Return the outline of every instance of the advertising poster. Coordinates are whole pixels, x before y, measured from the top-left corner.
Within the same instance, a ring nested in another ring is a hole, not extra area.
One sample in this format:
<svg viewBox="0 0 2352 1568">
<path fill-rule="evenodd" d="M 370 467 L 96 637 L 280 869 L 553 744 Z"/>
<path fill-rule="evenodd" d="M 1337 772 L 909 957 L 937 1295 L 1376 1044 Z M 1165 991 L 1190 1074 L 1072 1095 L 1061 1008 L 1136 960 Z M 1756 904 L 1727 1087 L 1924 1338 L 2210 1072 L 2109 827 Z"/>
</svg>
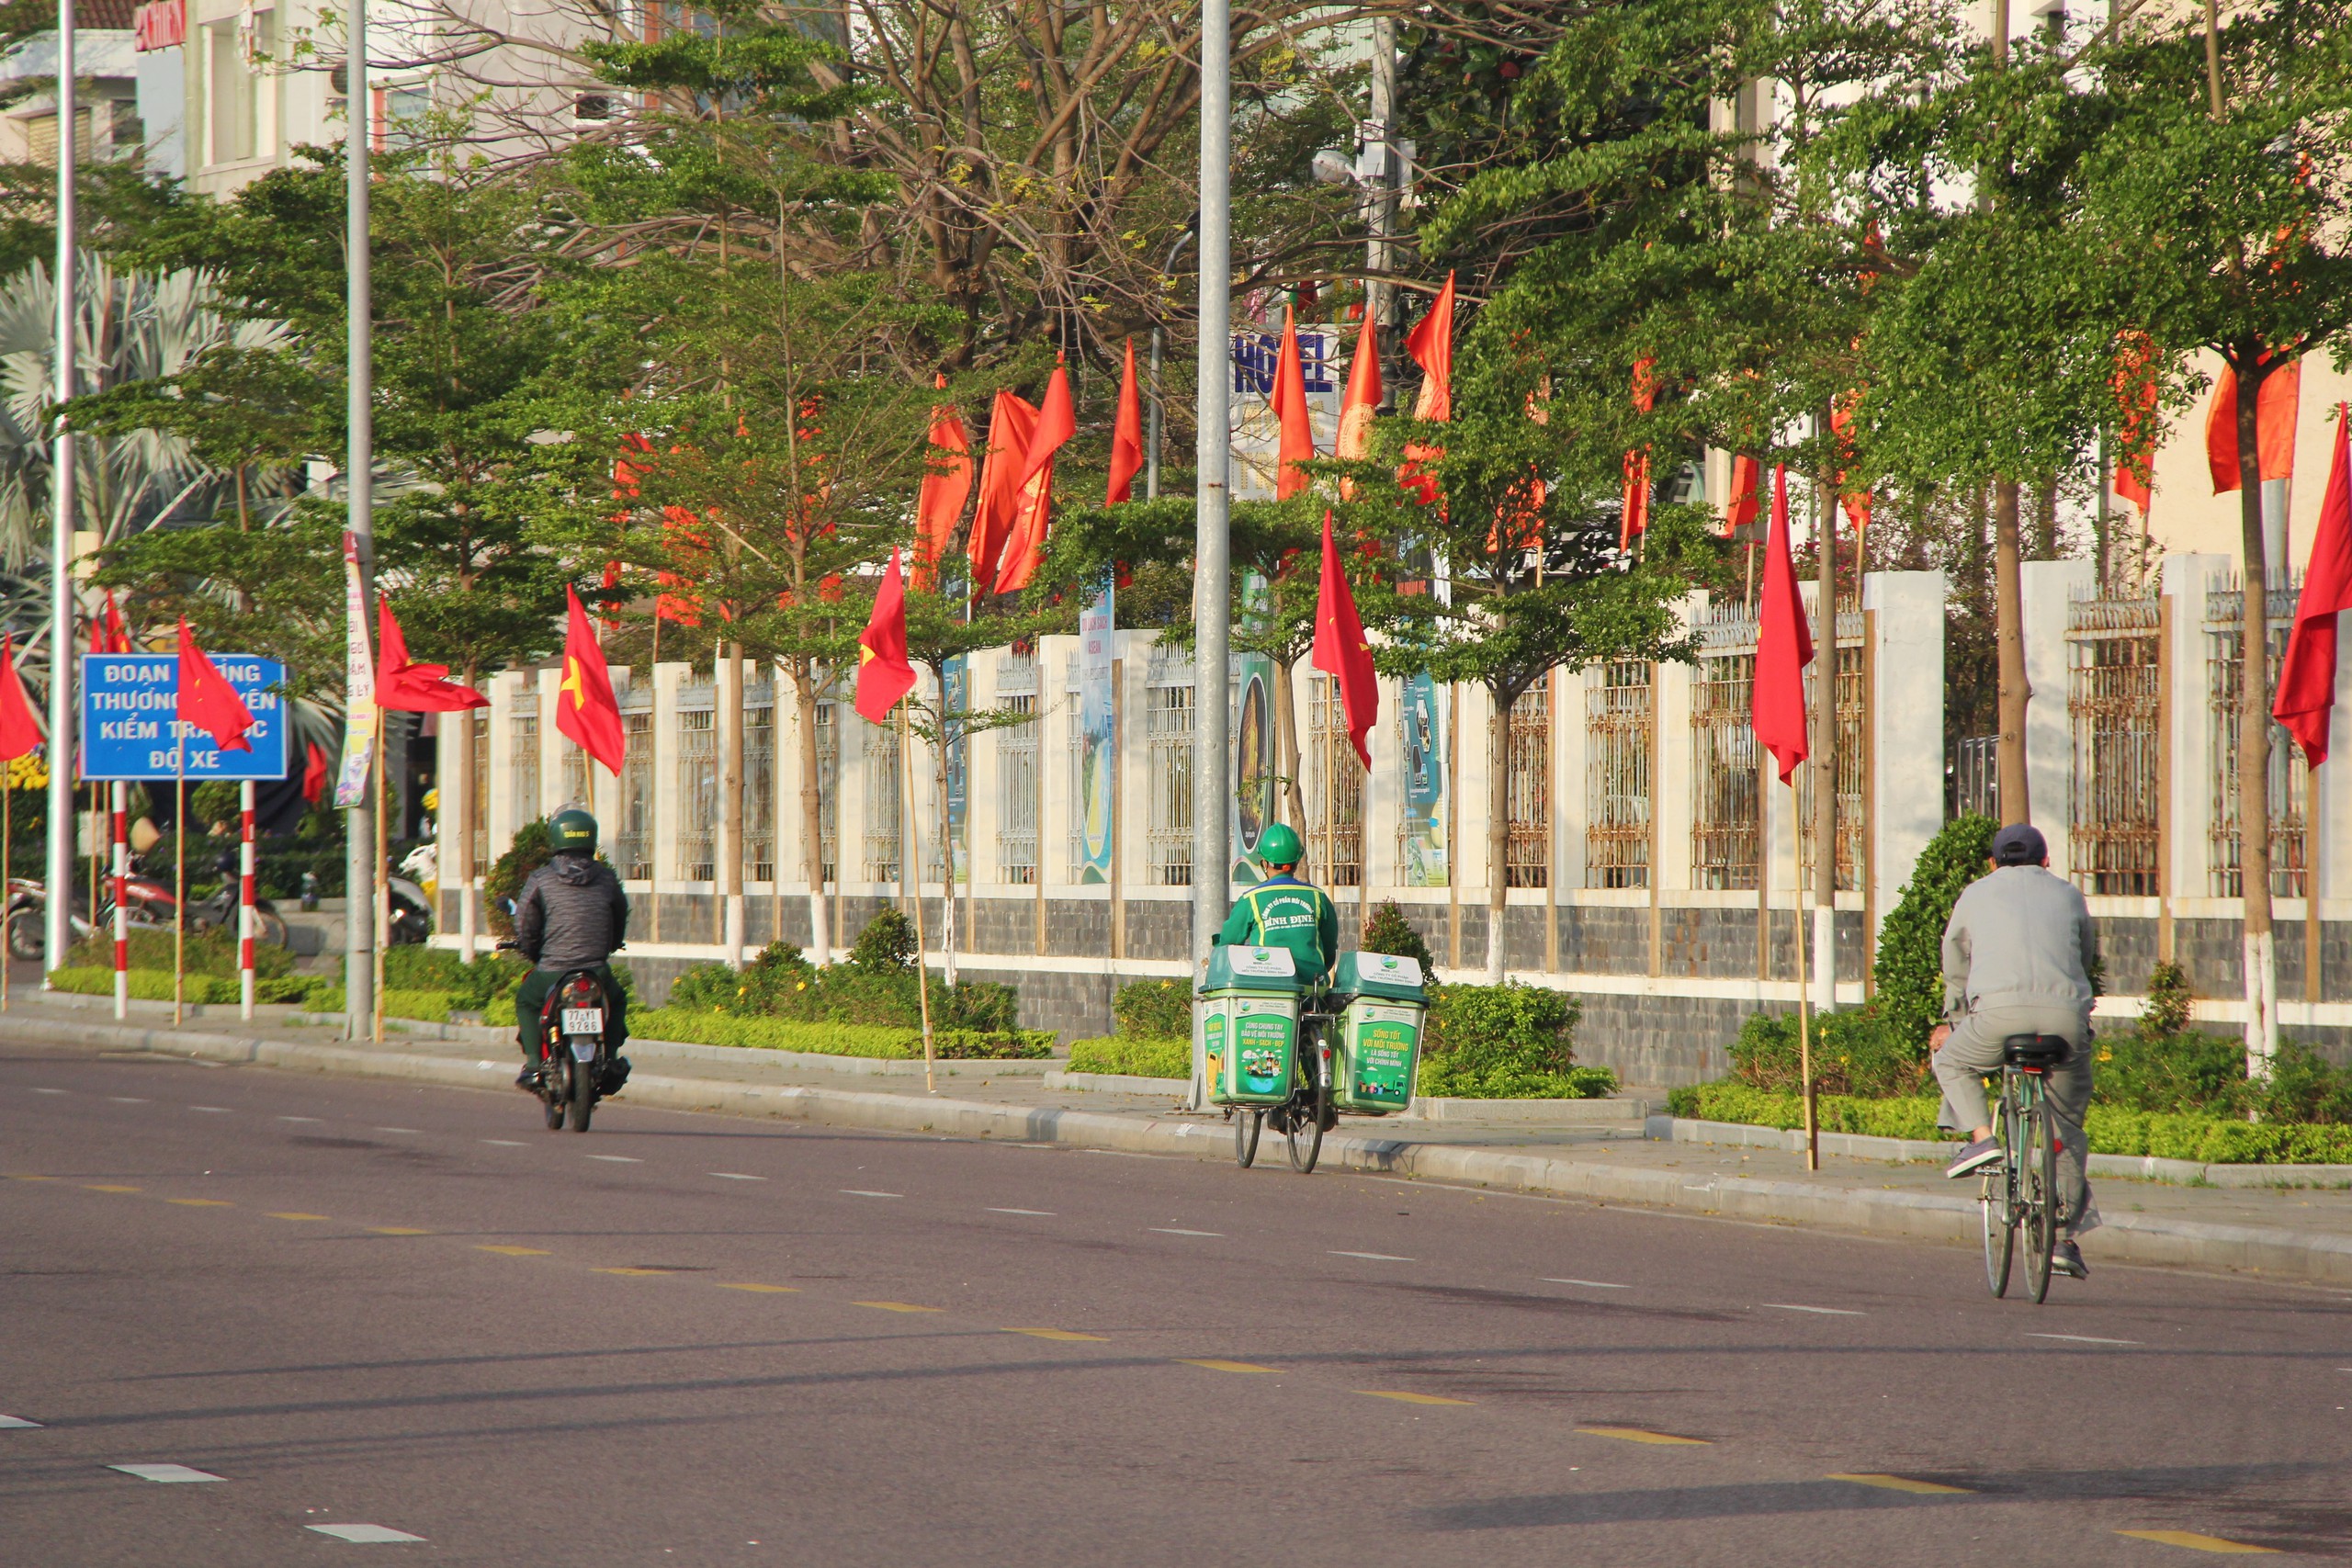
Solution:
<svg viewBox="0 0 2352 1568">
<path fill-rule="evenodd" d="M 1117 764 L 1113 677 L 1114 588 L 1106 581 L 1100 595 L 1082 608 L 1080 615 L 1079 807 L 1081 812 L 1080 885 L 1103 886 L 1111 882 Z"/>
<path fill-rule="evenodd" d="M 1447 886 L 1449 867 L 1444 824 L 1446 690 L 1423 671 L 1402 682 L 1400 721 L 1403 732 L 1404 787 L 1400 879 L 1406 886 L 1432 887 Z"/>
<path fill-rule="evenodd" d="M 359 558 L 355 536 L 346 531 L 344 536 L 346 585 L 346 712 L 344 746 L 336 775 L 334 804 L 337 808 L 350 808 L 366 800 L 379 722 L 374 688 L 375 663 L 369 633 L 369 609 L 362 582 Z"/>
<path fill-rule="evenodd" d="M 1234 796 L 1228 827 L 1232 854 L 1231 881 L 1251 886 L 1263 878 L 1254 859 L 1260 839 L 1273 819 L 1277 778 L 1274 697 L 1275 665 L 1262 654 L 1238 653 L 1232 656 L 1232 728 Z M 1243 577 L 1239 630 L 1262 625 L 1270 603 L 1270 588 L 1263 578 L 1253 573 Z"/>
<path fill-rule="evenodd" d="M 955 716 L 969 712 L 969 656 L 957 654 L 944 664 L 943 710 L 947 716 L 946 801 L 948 845 L 953 858 L 953 881 L 968 885 L 970 878 L 967 821 L 968 750 L 969 743 L 964 722 Z"/>
</svg>

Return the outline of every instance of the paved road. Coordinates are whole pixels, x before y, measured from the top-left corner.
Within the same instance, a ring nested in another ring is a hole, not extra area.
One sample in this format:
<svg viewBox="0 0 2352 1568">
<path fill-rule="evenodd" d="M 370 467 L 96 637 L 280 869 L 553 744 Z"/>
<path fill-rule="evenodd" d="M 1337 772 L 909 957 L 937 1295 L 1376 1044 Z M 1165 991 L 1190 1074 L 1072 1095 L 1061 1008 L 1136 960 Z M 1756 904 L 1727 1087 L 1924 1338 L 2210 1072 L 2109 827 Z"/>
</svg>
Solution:
<svg viewBox="0 0 2352 1568">
<path fill-rule="evenodd" d="M 0 1412 L 40 1426 L 0 1429 L 0 1560 L 56 1565 L 311 1563 L 358 1551 L 478 1564 L 1735 1564 L 2167 1563 L 2227 1542 L 2352 1557 L 2352 1348 L 2343 1292 L 2110 1267 L 2041 1308 L 1986 1298 L 1973 1254 L 1349 1176 L 1260 1168 L 810 1128 L 606 1107 L 589 1136 L 546 1134 L 524 1098 L 17 1049 L 0 1057 Z M 350 1545 L 317 1529 L 367 1525 L 424 1538 L 400 1548 Z M 182 1465 L 220 1480 L 163 1484 L 115 1465 Z"/>
</svg>

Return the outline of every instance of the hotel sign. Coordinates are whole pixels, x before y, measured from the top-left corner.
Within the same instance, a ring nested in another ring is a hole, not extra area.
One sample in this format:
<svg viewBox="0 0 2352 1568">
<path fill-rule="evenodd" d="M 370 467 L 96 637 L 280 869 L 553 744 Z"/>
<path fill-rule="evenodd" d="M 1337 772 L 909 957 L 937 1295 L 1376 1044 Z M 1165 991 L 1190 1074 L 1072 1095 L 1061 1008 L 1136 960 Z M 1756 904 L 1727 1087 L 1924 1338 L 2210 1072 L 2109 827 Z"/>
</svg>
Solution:
<svg viewBox="0 0 2352 1568">
<path fill-rule="evenodd" d="M 143 52 L 184 46 L 187 31 L 187 0 L 150 0 L 134 11 L 135 52 Z"/>
</svg>

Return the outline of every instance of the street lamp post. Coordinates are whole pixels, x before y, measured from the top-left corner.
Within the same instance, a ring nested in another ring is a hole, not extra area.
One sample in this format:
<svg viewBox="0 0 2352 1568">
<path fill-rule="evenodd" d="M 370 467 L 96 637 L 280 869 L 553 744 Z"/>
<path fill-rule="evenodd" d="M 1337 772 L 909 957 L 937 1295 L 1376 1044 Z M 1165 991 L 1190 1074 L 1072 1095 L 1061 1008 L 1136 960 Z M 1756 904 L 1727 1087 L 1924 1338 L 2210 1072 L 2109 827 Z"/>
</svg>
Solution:
<svg viewBox="0 0 2352 1568">
<path fill-rule="evenodd" d="M 71 936 L 69 898 L 74 874 L 74 614 L 72 575 L 75 491 L 74 437 L 62 414 L 55 426 L 51 468 L 51 624 L 44 969 L 51 972 L 64 964 Z M 75 395 L 77 307 L 75 24 L 74 0 L 59 0 L 57 20 L 57 257 L 54 290 L 56 308 L 53 357 L 54 398 L 61 404 Z"/>
<path fill-rule="evenodd" d="M 1193 758 L 1193 957 L 1204 963 L 1228 908 L 1229 566 L 1230 208 L 1230 0 L 1204 0 L 1201 21 L 1200 189 L 1197 379 L 1195 650 L 1195 729 Z M 1193 1100 L 1202 1103 L 1204 1088 L 1196 1038 Z"/>
<path fill-rule="evenodd" d="M 352 659 L 367 658 L 366 676 L 372 683 L 373 641 L 368 618 L 373 605 L 372 465 L 372 299 L 370 271 L 370 115 L 366 0 L 355 0 L 349 15 L 346 73 L 347 276 L 347 525 L 356 557 L 358 589 L 347 609 L 359 623 L 346 629 Z M 372 1032 L 377 854 L 373 803 L 365 788 L 346 807 L 346 1031 L 356 1040 Z M 370 750 L 382 744 L 381 727 L 368 740 Z M 361 715 L 347 709 L 347 725 L 365 722 Z M 383 788 L 383 773 L 378 770 L 375 788 Z M 355 689 L 363 671 L 350 671 Z M 356 737 L 346 739 L 347 758 Z"/>
</svg>

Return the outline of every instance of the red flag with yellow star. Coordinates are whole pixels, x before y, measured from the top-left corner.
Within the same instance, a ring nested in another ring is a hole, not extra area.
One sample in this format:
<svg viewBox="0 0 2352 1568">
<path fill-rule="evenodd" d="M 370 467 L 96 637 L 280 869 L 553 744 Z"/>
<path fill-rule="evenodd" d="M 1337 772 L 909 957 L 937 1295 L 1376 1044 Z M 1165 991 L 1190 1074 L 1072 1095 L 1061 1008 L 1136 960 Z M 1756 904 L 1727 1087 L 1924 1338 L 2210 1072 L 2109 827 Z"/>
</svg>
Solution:
<svg viewBox="0 0 2352 1568">
<path fill-rule="evenodd" d="M 909 660 L 899 551 L 894 547 L 888 569 L 876 595 L 867 626 L 859 636 L 860 660 L 853 706 L 872 724 L 884 725 L 891 709 L 917 682 Z"/>
<path fill-rule="evenodd" d="M 1373 660 L 1333 536 L 1331 513 L 1328 509 L 1323 525 L 1321 574 L 1311 665 L 1336 677 L 1344 707 L 1351 741 L 1367 768 L 1370 761 L 1365 738 L 1378 718 L 1379 693 Z"/>
<path fill-rule="evenodd" d="M 600 645 L 577 592 L 567 584 L 569 619 L 562 675 L 557 704 L 557 728 L 616 775 L 622 771 L 626 745 L 623 723 Z"/>
</svg>

